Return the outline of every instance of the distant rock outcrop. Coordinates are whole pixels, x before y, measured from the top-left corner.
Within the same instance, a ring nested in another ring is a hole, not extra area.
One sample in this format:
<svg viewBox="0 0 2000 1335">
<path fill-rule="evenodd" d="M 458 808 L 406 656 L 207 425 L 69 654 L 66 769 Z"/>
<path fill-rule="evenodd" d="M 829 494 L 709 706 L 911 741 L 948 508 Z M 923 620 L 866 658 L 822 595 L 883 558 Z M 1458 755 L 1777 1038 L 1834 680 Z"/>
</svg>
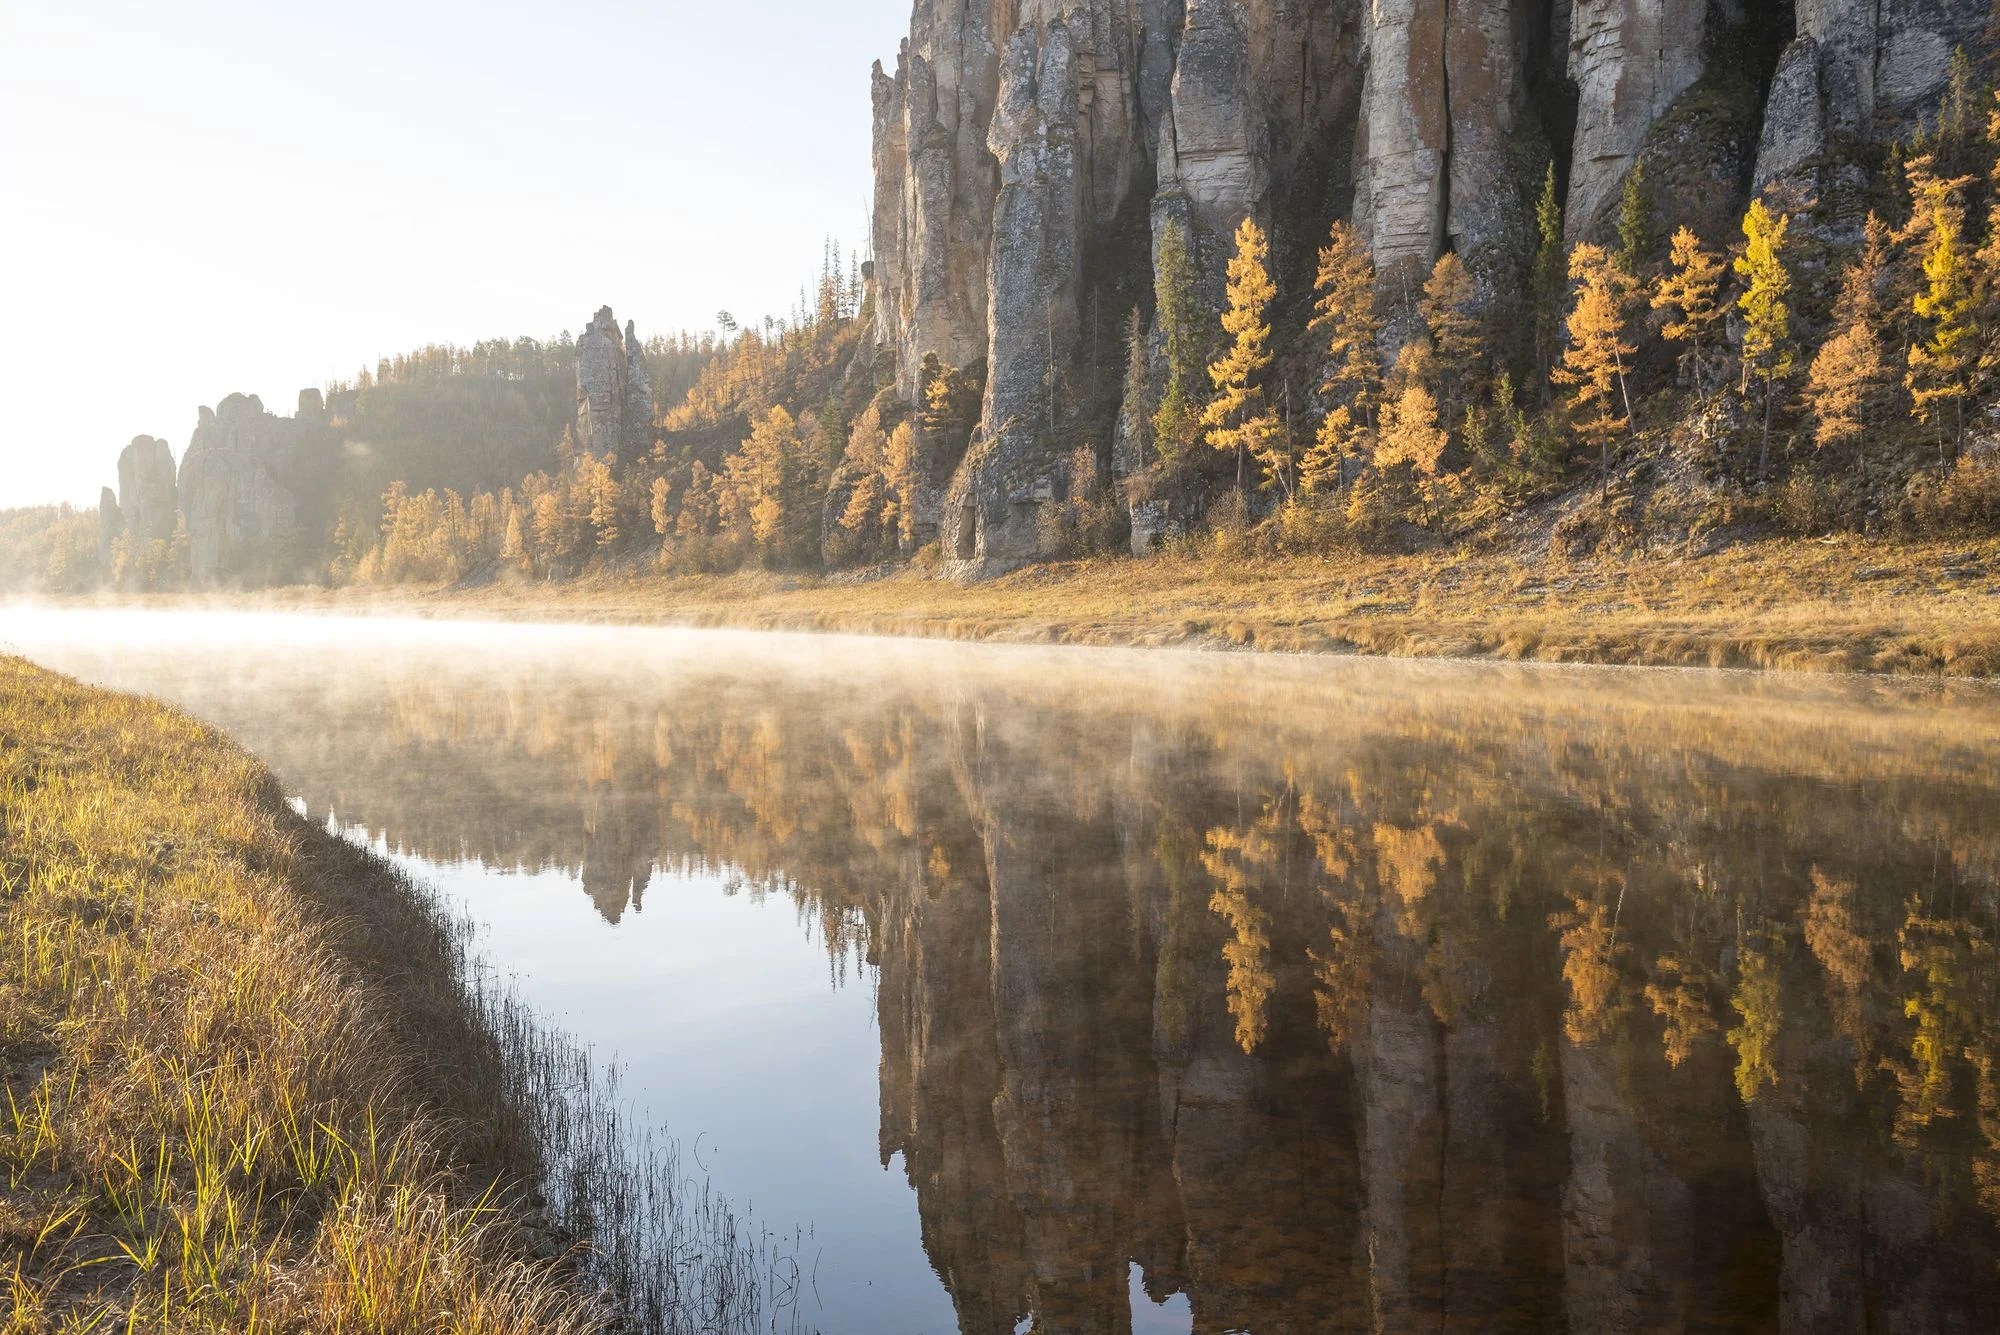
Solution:
<svg viewBox="0 0 2000 1335">
<path fill-rule="evenodd" d="M 289 548 L 298 545 L 300 500 L 286 480 L 300 470 L 312 440 L 313 423 L 271 415 L 256 395 L 231 394 L 212 409 L 204 406 L 181 465 L 177 487 L 189 541 L 189 576 L 199 585 L 249 572 L 283 574 Z"/>
<path fill-rule="evenodd" d="M 101 489 L 98 513 L 98 557 L 100 569 L 108 571 L 113 559 L 115 541 L 125 532 L 125 522 L 117 497 L 111 488 L 105 486 Z"/>
<path fill-rule="evenodd" d="M 178 494 L 176 464 L 167 441 L 143 435 L 135 437 L 120 455 L 118 466 L 118 496 L 126 531 L 135 545 L 142 547 L 156 541 L 170 541 L 176 526 L 178 511 Z"/>
<path fill-rule="evenodd" d="M 579 451 L 599 457 L 614 455 L 629 459 L 645 453 L 653 443 L 654 402 L 650 375 L 646 366 L 642 346 L 630 321 L 620 330 L 610 306 L 599 308 L 577 345 L 577 416 L 576 441 Z"/>
</svg>

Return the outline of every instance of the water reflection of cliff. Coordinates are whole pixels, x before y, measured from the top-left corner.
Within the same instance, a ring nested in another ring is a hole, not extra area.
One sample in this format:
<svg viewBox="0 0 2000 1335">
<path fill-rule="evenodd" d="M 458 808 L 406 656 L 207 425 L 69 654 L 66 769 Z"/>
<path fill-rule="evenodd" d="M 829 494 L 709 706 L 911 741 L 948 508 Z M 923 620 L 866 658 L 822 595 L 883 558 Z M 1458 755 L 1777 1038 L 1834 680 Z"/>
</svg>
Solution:
<svg viewBox="0 0 2000 1335">
<path fill-rule="evenodd" d="M 725 865 L 817 913 L 832 948 L 860 947 L 880 974 L 882 1157 L 901 1152 L 920 1202 L 924 1241 L 968 1332 L 1128 1330 L 1127 1265 L 1139 1261 L 1155 1297 L 1186 1291 L 1198 1330 L 1980 1330 L 2000 1326 L 2000 974 L 1993 955 L 2000 908 L 2000 714 L 1990 696 L 1909 704 L 1872 690 L 1659 675 L 1466 674 L 1415 668 L 1117 675 L 1045 662 L 988 679 L 866 667 L 524 671 L 423 664 L 341 678 L 276 715 L 249 690 L 209 711 L 240 729 L 315 805 L 428 857 L 574 869 L 606 919 L 636 910 L 655 866 Z"/>
</svg>

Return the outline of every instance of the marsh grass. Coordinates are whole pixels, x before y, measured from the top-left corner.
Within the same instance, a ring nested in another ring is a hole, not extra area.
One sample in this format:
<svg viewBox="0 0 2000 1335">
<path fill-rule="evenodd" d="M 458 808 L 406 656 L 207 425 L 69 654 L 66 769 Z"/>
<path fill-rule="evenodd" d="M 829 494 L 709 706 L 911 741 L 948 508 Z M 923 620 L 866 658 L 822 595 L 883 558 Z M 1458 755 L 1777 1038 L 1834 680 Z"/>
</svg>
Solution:
<svg viewBox="0 0 2000 1335">
<path fill-rule="evenodd" d="M 507 987 L 470 965 L 465 925 L 373 857 L 296 816 L 258 763 L 206 727 L 158 703 L 89 688 L 12 658 L 0 658 L 0 1307 L 7 1332 L 170 1331 L 542 1332 L 743 1330 L 799 1324 L 785 1289 L 789 1258 L 684 1173 L 672 1151 L 635 1132 L 588 1052 L 535 1022 Z"/>
</svg>

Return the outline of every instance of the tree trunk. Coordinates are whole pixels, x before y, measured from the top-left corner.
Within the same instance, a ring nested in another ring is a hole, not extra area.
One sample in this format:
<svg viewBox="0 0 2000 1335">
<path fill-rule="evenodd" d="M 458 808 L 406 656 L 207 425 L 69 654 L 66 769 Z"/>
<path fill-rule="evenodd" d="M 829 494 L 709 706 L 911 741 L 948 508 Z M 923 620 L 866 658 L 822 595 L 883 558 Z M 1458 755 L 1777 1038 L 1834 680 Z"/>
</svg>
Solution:
<svg viewBox="0 0 2000 1335">
<path fill-rule="evenodd" d="M 1767 375 L 1762 437 L 1757 472 L 1760 481 L 1766 474 L 1768 457 L 1769 438 L 1774 394 L 1774 377 Z"/>
</svg>

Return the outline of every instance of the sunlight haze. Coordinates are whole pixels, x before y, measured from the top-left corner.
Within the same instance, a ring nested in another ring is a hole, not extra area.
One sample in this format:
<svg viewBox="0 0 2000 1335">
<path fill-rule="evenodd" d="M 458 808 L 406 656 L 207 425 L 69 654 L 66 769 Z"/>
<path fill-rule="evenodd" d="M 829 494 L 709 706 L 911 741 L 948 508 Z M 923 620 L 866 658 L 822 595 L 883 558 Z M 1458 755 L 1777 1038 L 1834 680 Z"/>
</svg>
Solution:
<svg viewBox="0 0 2000 1335">
<path fill-rule="evenodd" d="M 65 500 L 92 506 L 131 436 L 151 433 L 183 452 L 200 406 L 242 390 L 286 414 L 299 391 L 428 343 L 577 332 L 607 302 L 642 334 L 710 327 L 719 308 L 747 321 L 787 312 L 817 268 L 825 236 L 865 249 L 869 161 L 869 61 L 893 58 L 909 0 L 619 3 L 591 0 L 559 5 L 359 2 L 327 13 L 245 3 L 33 5 L 4 0 L 0 15 L 0 175 L 9 184 L 0 218 L 0 342 L 8 372 L 0 384 L 0 507 Z"/>
</svg>

